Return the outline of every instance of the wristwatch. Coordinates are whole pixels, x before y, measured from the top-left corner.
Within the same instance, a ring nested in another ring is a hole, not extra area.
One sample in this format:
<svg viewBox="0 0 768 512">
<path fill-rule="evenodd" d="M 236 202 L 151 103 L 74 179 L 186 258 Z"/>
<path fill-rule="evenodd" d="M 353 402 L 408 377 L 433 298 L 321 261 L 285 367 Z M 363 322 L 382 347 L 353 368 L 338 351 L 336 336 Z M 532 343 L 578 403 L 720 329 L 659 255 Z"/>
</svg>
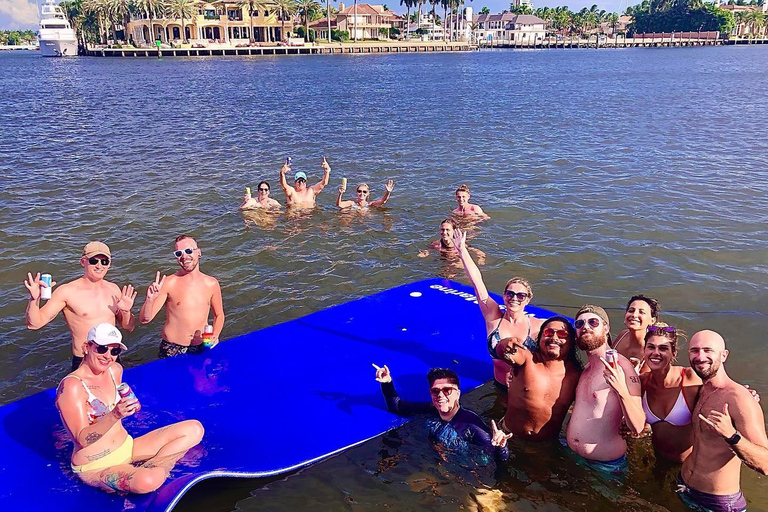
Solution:
<svg viewBox="0 0 768 512">
<path fill-rule="evenodd" d="M 736 431 L 731 437 L 727 438 L 725 438 L 725 442 L 732 446 L 737 444 L 741 439 L 742 437 L 740 433 L 741 432 Z"/>
</svg>

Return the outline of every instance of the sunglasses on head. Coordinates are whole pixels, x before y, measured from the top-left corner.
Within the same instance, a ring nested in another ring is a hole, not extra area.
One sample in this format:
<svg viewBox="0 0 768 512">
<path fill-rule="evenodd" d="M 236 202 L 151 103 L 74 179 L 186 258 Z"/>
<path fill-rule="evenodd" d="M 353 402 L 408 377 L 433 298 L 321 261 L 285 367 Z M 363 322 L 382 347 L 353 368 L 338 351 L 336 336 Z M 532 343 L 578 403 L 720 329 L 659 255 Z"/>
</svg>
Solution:
<svg viewBox="0 0 768 512">
<path fill-rule="evenodd" d="M 110 263 L 110 259 L 106 257 L 99 258 L 97 257 L 92 257 L 88 259 L 88 263 L 91 265 L 95 265 L 99 263 L 100 261 L 103 266 L 108 266 Z"/>
<path fill-rule="evenodd" d="M 445 387 L 443 388 L 431 388 L 429 393 L 433 396 L 432 397 L 436 398 L 442 393 L 446 398 L 452 395 L 452 393 L 457 389 L 453 387 Z"/>
<path fill-rule="evenodd" d="M 182 256 L 185 252 L 187 255 L 191 255 L 197 248 L 187 248 L 183 250 L 178 250 L 174 251 L 174 255 L 177 259 L 182 257 Z"/>
<path fill-rule="evenodd" d="M 269 192 L 270 189 L 268 188 L 259 188 L 258 191 L 263 192 Z"/>
<path fill-rule="evenodd" d="M 593 318 L 595 317 L 584 320 L 582 319 L 574 321 L 574 325 L 576 329 L 580 329 L 584 327 L 585 323 L 587 323 L 593 328 L 597 328 L 600 324 L 600 319 L 598 318 Z"/>
<path fill-rule="evenodd" d="M 528 299 L 531 296 L 525 292 L 514 292 L 510 290 L 504 290 L 504 296 L 510 301 L 516 298 L 518 301 L 522 302 Z"/>
<path fill-rule="evenodd" d="M 654 333 L 670 333 L 674 334 L 676 332 L 676 328 L 671 326 L 662 327 L 660 326 L 654 326 L 652 325 L 648 327 L 648 331 Z"/>
<path fill-rule="evenodd" d="M 556 336 L 560 339 L 567 339 L 568 335 L 568 331 L 565 329 L 560 329 L 556 330 L 552 328 L 545 328 L 543 331 L 543 336 L 548 338 Z"/>
<path fill-rule="evenodd" d="M 119 356 L 122 351 L 122 347 L 115 347 L 110 349 L 109 346 L 96 344 L 95 342 L 91 342 L 95 347 L 96 352 L 100 354 L 105 354 L 110 351 L 111 355 L 116 357 Z"/>
</svg>

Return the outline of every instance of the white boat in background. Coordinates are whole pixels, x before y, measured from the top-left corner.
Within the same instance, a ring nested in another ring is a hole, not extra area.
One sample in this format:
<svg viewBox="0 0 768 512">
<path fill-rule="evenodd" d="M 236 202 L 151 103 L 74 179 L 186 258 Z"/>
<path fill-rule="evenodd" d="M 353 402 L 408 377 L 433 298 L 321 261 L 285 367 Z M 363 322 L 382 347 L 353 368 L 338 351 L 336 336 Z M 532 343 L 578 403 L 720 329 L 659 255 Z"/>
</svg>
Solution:
<svg viewBox="0 0 768 512">
<path fill-rule="evenodd" d="M 64 13 L 60 6 L 54 3 L 55 0 L 45 0 L 41 7 L 40 14 L 39 37 L 39 44 L 42 55 L 48 57 L 77 56 L 78 52 L 78 47 L 76 35 Z"/>
</svg>

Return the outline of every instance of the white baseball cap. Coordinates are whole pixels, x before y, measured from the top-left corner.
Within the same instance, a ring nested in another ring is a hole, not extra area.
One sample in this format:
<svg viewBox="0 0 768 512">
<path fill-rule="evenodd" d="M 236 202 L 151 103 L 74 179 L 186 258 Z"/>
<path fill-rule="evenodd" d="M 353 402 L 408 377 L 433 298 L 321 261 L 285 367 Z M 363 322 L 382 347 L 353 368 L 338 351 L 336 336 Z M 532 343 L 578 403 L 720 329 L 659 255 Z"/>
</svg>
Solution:
<svg viewBox="0 0 768 512">
<path fill-rule="evenodd" d="M 120 346 L 124 350 L 128 350 L 127 346 L 122 343 L 122 335 L 119 329 L 113 325 L 108 323 L 101 323 L 91 328 L 87 334 L 87 341 L 91 341 L 99 345 L 106 346 L 116 344 Z"/>
</svg>

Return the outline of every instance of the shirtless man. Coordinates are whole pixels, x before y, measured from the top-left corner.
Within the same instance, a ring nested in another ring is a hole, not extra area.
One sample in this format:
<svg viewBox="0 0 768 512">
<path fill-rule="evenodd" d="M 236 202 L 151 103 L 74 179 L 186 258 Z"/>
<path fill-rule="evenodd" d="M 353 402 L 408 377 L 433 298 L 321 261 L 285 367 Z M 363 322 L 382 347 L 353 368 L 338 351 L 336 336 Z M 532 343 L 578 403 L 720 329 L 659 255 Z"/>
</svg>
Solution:
<svg viewBox="0 0 768 512">
<path fill-rule="evenodd" d="M 338 190 L 339 192 L 336 202 L 336 206 L 341 209 L 350 208 L 361 211 L 367 210 L 371 207 L 381 207 L 387 202 L 394 188 L 394 181 L 390 179 L 385 186 L 385 193 L 380 199 L 369 202 L 370 187 L 366 183 L 362 183 L 357 186 L 356 192 L 357 198 L 354 200 L 341 200 L 342 196 L 346 190 L 346 185 L 340 185 Z"/>
<path fill-rule="evenodd" d="M 576 358 L 576 333 L 566 318 L 556 316 L 546 320 L 542 325 L 537 341 L 540 351 L 532 352 L 525 348 L 519 338 L 506 338 L 501 340 L 497 347 L 498 356 L 513 367 L 508 378 L 508 405 L 506 414 L 501 424 L 502 429 L 522 438 L 538 441 L 558 438 L 565 416 L 574 400 L 581 370 L 580 364 Z"/>
<path fill-rule="evenodd" d="M 723 365 L 729 354 L 723 339 L 718 333 L 705 330 L 697 333 L 690 339 L 689 356 L 691 367 L 704 383 L 701 389 L 692 414 L 693 434 L 693 449 L 691 455 L 685 459 L 678 481 L 678 493 L 685 504 L 696 510 L 703 508 L 716 512 L 746 511 L 747 504 L 740 488 L 740 473 L 742 462 L 752 469 L 768 476 L 768 443 L 763 412 L 748 389 L 734 381 L 728 376 Z"/>
<path fill-rule="evenodd" d="M 158 357 L 164 358 L 190 352 L 199 354 L 202 350 L 202 333 L 208 322 L 209 311 L 213 310 L 213 344 L 218 343 L 225 319 L 219 282 L 214 278 L 203 273 L 199 269 L 200 259 L 202 254 L 195 239 L 187 235 L 181 235 L 175 239 L 175 249 L 174 254 L 181 268 L 172 276 L 161 276 L 158 270 L 155 281 L 148 288 L 145 302 L 140 312 L 140 320 L 142 324 L 148 324 L 165 304 L 166 308 L 166 321 L 163 327 Z"/>
<path fill-rule="evenodd" d="M 617 354 L 618 364 L 615 368 L 607 363 L 604 357 L 608 347 L 609 319 L 604 309 L 587 303 L 578 311 L 575 317 L 578 347 L 587 353 L 588 362 L 576 388 L 576 398 L 571 418 L 566 431 L 568 446 L 577 454 L 584 458 L 593 468 L 612 473 L 623 473 L 626 469 L 627 443 L 620 433 L 623 416 L 630 431 L 637 436 L 643 429 L 646 421 L 641 402 L 641 384 L 631 362 L 622 355 Z"/>
<path fill-rule="evenodd" d="M 91 241 L 84 248 L 79 262 L 84 269 L 84 276 L 63 285 L 52 291 L 51 299 L 41 308 L 40 303 L 41 288 L 46 286 L 40 280 L 40 272 L 34 277 L 29 272 L 24 284 L 30 295 L 26 313 L 27 329 L 36 330 L 48 324 L 62 311 L 72 337 L 72 358 L 71 371 L 76 371 L 83 359 L 82 347 L 86 341 L 86 336 L 90 328 L 99 323 L 119 324 L 123 329 L 132 332 L 135 326 L 135 317 L 131 311 L 136 295 L 134 289 L 130 284 L 121 289 L 115 284 L 104 279 L 111 265 L 111 255 L 109 247 L 102 242 Z"/>
<path fill-rule="evenodd" d="M 280 184 L 286 195 L 286 203 L 288 207 L 294 206 L 307 208 L 315 206 L 315 198 L 329 182 L 331 169 L 324 156 L 321 165 L 324 171 L 324 175 L 322 180 L 311 187 L 307 187 L 307 177 L 305 173 L 300 171 L 294 174 L 295 188 L 288 185 L 286 178 L 286 173 L 292 169 L 289 164 L 285 162 L 280 171 Z"/>
<path fill-rule="evenodd" d="M 430 249 L 438 251 L 441 256 L 446 256 L 455 257 L 459 256 L 459 248 L 455 245 L 454 234 L 457 232 L 462 235 L 462 243 L 477 259 L 478 265 L 484 265 L 486 256 L 484 252 L 478 249 L 465 244 L 466 238 L 466 234 L 457 229 L 456 223 L 453 219 L 447 218 L 441 222 L 439 228 L 440 238 L 432 242 L 427 250 L 420 250 L 418 256 L 422 258 L 428 257 L 430 253 Z"/>
<path fill-rule="evenodd" d="M 461 184 L 456 190 L 455 195 L 458 206 L 452 213 L 457 216 L 468 217 L 475 217 L 481 220 L 491 219 L 482 209 L 479 205 L 470 204 L 469 201 L 471 196 L 469 186 L 465 184 Z"/>
</svg>

